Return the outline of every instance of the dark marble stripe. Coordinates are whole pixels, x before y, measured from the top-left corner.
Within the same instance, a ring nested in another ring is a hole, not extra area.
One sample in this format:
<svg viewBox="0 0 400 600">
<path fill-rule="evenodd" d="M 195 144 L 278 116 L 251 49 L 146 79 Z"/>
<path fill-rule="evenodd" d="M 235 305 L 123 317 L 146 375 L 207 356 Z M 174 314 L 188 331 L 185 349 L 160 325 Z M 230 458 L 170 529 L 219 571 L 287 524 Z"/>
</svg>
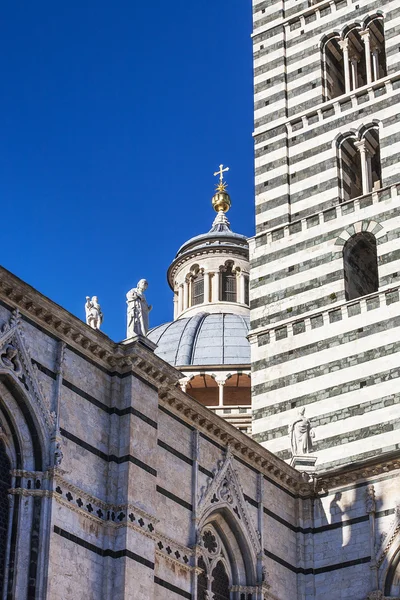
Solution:
<svg viewBox="0 0 400 600">
<path fill-rule="evenodd" d="M 154 582 L 158 585 L 174 593 L 190 600 L 192 599 L 192 594 L 181 589 L 176 586 L 165 581 L 155 576 L 154 578 Z"/>
<path fill-rule="evenodd" d="M 371 560 L 370 556 L 352 560 L 314 569 L 312 568 L 305 569 L 303 568 L 295 567 L 283 559 L 265 549 L 264 548 L 264 553 L 267 557 L 280 564 L 289 570 L 296 574 L 301 574 L 306 575 L 311 574 L 316 575 L 346 568 L 362 564 L 369 563 Z"/>
<path fill-rule="evenodd" d="M 109 455 L 84 441 L 79 438 L 78 437 L 62 428 L 60 428 L 60 432 L 62 436 L 68 439 L 89 452 L 97 456 L 107 462 L 114 462 L 118 464 L 121 464 L 125 462 L 129 462 L 135 465 L 144 470 L 153 476 L 157 476 L 157 471 L 139 459 L 131 455 L 126 455 L 119 457 L 113 455 Z"/>
<path fill-rule="evenodd" d="M 116 551 L 109 549 L 103 549 L 63 529 L 55 525 L 54 526 L 54 532 L 64 538 L 102 557 L 109 557 L 116 559 L 123 557 L 127 557 L 153 570 L 155 567 L 154 563 L 135 553 L 127 549 L 124 549 Z"/>
<path fill-rule="evenodd" d="M 192 504 L 189 503 L 184 500 L 183 500 L 171 492 L 157 485 L 156 488 L 157 492 L 161 494 L 180 505 L 190 511 L 194 510 L 193 509 Z"/>
</svg>

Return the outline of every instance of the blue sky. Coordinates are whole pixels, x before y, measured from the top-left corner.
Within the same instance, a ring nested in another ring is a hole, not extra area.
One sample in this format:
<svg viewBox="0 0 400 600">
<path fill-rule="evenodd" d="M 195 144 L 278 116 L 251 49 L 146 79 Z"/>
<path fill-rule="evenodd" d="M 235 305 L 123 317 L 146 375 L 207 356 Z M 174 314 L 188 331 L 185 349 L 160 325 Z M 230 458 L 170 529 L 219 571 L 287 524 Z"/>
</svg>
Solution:
<svg viewBox="0 0 400 600">
<path fill-rule="evenodd" d="M 179 246 L 190 237 L 208 231 L 214 217 L 210 202 L 214 186 L 213 173 L 221 162 L 230 166 L 228 181 L 233 205 L 229 215 L 233 230 L 249 235 L 254 233 L 254 190 L 253 186 L 251 0 L 204 0 L 200 2 L 155 0 L 151 2 L 90 0 L 15 2 L 8 0 L 2 4 L 0 46 L 1 83 L 0 100 L 0 193 L 2 209 L 2 265 L 80 318 L 84 318 L 85 295 L 98 295 L 105 317 L 102 330 L 115 341 L 125 338 L 125 293 L 143 277 L 149 279 L 148 300 L 153 306 L 150 322 L 151 327 L 172 319 L 172 293 L 166 281 L 166 271 Z"/>
</svg>

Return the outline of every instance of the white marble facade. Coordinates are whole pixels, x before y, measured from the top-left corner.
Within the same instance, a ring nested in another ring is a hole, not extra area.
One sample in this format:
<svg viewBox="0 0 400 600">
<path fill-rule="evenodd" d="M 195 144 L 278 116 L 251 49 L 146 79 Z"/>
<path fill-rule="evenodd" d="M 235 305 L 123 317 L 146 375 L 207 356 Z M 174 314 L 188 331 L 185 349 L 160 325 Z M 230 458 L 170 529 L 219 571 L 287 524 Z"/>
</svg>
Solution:
<svg viewBox="0 0 400 600">
<path fill-rule="evenodd" d="M 1 532 L 3 597 L 70 600 L 129 599 L 133 600 L 227 598 L 234 600 L 348 598 L 363 600 L 373 591 L 383 591 L 388 598 L 398 595 L 398 555 L 400 547 L 399 491 L 399 456 L 376 457 L 360 467 L 351 465 L 311 481 L 183 392 L 178 384 L 181 374 L 154 354 L 154 344 L 143 338 L 117 346 L 102 335 L 0 268 L 0 359 L 11 344 L 16 362 L 1 361 L 0 376 L 1 465 L 11 468 L 10 483 L 1 489 L 0 506 L 8 506 L 7 525 Z M 215 596 L 217 588 L 229 596 Z"/>
</svg>

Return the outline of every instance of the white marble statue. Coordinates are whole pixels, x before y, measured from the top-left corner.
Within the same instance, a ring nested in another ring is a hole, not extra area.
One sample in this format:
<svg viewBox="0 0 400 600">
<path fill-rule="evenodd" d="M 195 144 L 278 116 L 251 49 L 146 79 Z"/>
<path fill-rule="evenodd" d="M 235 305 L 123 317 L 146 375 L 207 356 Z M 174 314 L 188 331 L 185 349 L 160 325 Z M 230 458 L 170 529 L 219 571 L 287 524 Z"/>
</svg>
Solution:
<svg viewBox="0 0 400 600">
<path fill-rule="evenodd" d="M 315 432 L 311 427 L 310 421 L 305 416 L 305 408 L 301 407 L 298 412 L 298 414 L 294 421 L 289 426 L 289 433 L 292 455 L 297 456 L 306 454 L 312 452 L 312 440 L 315 436 Z"/>
<path fill-rule="evenodd" d="M 137 334 L 146 336 L 149 328 L 149 313 L 153 306 L 148 305 L 144 293 L 148 286 L 148 282 L 144 279 L 141 279 L 138 283 L 136 288 L 131 289 L 127 294 L 127 338 L 130 338 Z"/>
<path fill-rule="evenodd" d="M 103 315 L 97 296 L 93 296 L 91 300 L 88 295 L 86 298 L 85 310 L 86 314 L 86 322 L 91 328 L 99 330 L 103 319 Z"/>
</svg>

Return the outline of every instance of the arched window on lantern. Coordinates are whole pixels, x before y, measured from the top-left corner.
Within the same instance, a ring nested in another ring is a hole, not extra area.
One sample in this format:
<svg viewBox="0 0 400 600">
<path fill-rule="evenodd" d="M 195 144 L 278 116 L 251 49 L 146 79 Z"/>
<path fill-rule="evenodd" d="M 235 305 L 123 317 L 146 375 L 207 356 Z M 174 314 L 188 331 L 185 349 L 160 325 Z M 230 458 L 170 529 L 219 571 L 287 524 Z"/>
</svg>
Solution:
<svg viewBox="0 0 400 600">
<path fill-rule="evenodd" d="M 345 289 L 345 296 L 346 300 L 352 300 L 362 296 L 370 294 L 377 291 L 379 287 L 379 282 L 376 239 L 374 235 L 365 231 L 353 235 L 346 243 L 343 250 Z"/>
<path fill-rule="evenodd" d="M 191 306 L 202 304 L 204 301 L 204 274 L 199 273 L 192 279 L 191 286 Z"/>
<path fill-rule="evenodd" d="M 227 262 L 225 266 L 222 270 L 221 277 L 221 300 L 227 302 L 237 302 L 237 276 L 235 271 L 233 271 L 233 263 Z"/>
</svg>

